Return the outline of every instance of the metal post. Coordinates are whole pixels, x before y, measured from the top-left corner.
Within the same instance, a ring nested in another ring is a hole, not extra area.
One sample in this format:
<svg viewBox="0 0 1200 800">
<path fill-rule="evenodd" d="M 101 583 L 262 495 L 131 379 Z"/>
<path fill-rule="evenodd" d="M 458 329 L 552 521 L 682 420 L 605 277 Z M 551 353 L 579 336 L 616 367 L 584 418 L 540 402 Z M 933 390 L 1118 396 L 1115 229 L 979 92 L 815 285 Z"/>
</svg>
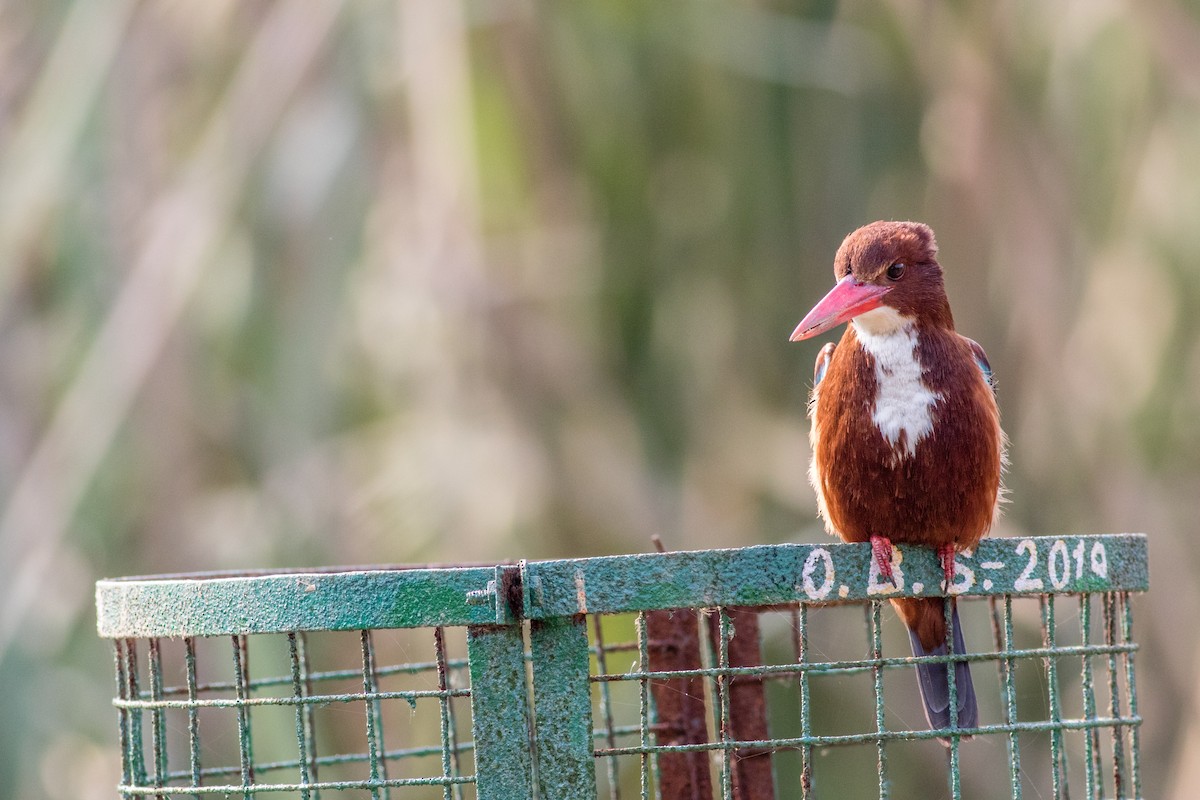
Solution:
<svg viewBox="0 0 1200 800">
<path fill-rule="evenodd" d="M 528 711 L 528 698 L 522 629 L 520 625 L 481 625 L 469 627 L 467 640 L 472 688 L 472 723 L 475 746 L 477 793 L 479 800 L 527 800 L 534 797 Z"/>
<path fill-rule="evenodd" d="M 550 800 L 596 800 L 595 757 L 593 753 L 588 640 L 585 614 L 572 617 L 532 621 L 530 631 L 530 646 L 533 671 L 535 735 L 538 768 L 537 779 L 541 797 Z"/>
</svg>

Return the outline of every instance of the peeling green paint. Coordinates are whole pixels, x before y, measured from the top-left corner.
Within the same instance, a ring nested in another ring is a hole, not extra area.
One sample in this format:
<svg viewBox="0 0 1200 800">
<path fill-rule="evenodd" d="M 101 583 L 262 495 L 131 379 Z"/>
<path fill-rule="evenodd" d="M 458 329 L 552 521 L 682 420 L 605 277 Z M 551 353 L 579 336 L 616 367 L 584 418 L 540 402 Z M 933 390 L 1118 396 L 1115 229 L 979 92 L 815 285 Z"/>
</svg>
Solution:
<svg viewBox="0 0 1200 800">
<path fill-rule="evenodd" d="M 98 626 L 101 637 L 158 637 L 275 633 L 295 631 L 342 630 L 484 624 L 497 622 L 493 604 L 470 605 L 467 593 L 485 588 L 495 576 L 493 568 L 448 568 L 315 573 L 215 578 L 181 576 L 163 579 L 106 580 L 97 583 Z"/>
<path fill-rule="evenodd" d="M 533 797 L 531 740 L 529 731 L 528 700 L 523 639 L 521 626 L 490 626 L 472 627 L 467 635 L 472 689 L 473 732 L 475 743 L 478 800 L 513 800 Z"/>
<path fill-rule="evenodd" d="M 557 800 L 593 800 L 596 796 L 595 760 L 593 756 L 593 728 L 589 676 L 589 646 L 585 615 L 572 617 L 533 621 L 530 631 L 530 644 L 535 690 L 534 697 L 535 739 L 537 747 L 537 778 L 540 797 Z"/>
<path fill-rule="evenodd" d="M 541 583 L 541 601 L 525 611 L 530 619 L 557 617 L 582 611 L 612 613 L 664 608 L 725 605 L 756 606 L 797 602 L 823 603 L 899 597 L 942 596 L 942 570 L 932 549 L 899 545 L 894 559 L 897 587 L 880 578 L 871 561 L 869 544 L 832 543 L 819 545 L 784 544 L 724 550 L 659 553 L 528 563 L 527 573 Z M 972 554 L 958 554 L 954 595 L 969 596 L 1147 590 L 1149 585 L 1145 535 L 1123 535 L 985 539 Z"/>
<path fill-rule="evenodd" d="M 104 580 L 97 583 L 98 630 L 103 637 L 189 636 L 511 623 L 519 620 L 682 607 L 850 601 L 905 596 L 941 596 L 942 569 L 931 549 L 897 546 L 899 589 L 875 576 L 867 544 L 831 543 L 818 545 L 782 544 L 723 550 L 656 553 L 523 563 L 521 567 L 366 570 L 216 578 L 180 576 L 161 579 Z M 1119 535 L 984 539 L 973 553 L 958 555 L 956 594 L 967 596 L 1148 590 L 1147 539 L 1140 533 Z"/>
</svg>

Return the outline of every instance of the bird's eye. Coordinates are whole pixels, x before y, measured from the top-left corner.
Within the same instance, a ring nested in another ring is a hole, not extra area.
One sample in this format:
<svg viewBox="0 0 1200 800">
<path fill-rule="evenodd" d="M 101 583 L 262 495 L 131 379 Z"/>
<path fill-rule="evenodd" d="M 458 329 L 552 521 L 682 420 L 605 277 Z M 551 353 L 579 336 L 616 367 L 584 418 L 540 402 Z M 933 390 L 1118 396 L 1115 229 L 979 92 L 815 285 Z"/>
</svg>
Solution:
<svg viewBox="0 0 1200 800">
<path fill-rule="evenodd" d="M 897 262 L 889 266 L 886 272 L 887 278 L 892 281 L 898 281 L 903 275 L 905 271 L 905 264 Z"/>
</svg>

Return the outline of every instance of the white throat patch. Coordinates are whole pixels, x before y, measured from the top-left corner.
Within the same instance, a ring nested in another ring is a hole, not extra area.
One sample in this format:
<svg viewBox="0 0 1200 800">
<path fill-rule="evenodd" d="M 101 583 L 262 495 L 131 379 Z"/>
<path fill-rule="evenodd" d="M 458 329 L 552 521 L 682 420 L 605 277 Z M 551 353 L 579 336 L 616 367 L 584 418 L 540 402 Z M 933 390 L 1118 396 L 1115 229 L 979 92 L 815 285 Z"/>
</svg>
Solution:
<svg viewBox="0 0 1200 800">
<path fill-rule="evenodd" d="M 941 395 L 930 390 L 923 381 L 923 369 L 916 352 L 917 333 L 912 319 L 903 317 L 892 309 L 884 307 L 862 315 L 852 321 L 860 343 L 873 356 L 877 388 L 872 419 L 880 432 L 898 455 L 914 456 L 918 442 L 931 432 L 933 424 L 932 409 L 941 399 Z"/>
</svg>

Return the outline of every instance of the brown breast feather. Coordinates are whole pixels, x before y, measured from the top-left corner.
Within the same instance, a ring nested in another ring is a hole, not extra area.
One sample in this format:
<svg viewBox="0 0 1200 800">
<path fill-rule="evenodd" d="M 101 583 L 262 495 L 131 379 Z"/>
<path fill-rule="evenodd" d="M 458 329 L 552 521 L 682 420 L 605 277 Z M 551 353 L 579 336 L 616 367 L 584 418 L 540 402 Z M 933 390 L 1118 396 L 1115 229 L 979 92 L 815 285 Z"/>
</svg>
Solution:
<svg viewBox="0 0 1200 800">
<path fill-rule="evenodd" d="M 993 521 L 1000 485 L 1003 443 L 995 401 L 970 352 L 968 341 L 951 330 L 920 330 L 917 353 L 924 368 L 924 381 L 941 398 L 933 408 L 933 430 L 919 442 L 912 457 L 903 452 L 903 441 L 895 448 L 885 440 L 872 419 L 876 388 L 873 357 L 858 344 L 851 325 L 835 351 L 815 397 L 814 450 L 813 476 L 829 528 L 847 541 L 867 541 L 872 534 L 886 536 L 896 543 L 917 543 L 936 546 L 953 542 L 958 549 L 972 547 L 988 531 Z"/>
</svg>

